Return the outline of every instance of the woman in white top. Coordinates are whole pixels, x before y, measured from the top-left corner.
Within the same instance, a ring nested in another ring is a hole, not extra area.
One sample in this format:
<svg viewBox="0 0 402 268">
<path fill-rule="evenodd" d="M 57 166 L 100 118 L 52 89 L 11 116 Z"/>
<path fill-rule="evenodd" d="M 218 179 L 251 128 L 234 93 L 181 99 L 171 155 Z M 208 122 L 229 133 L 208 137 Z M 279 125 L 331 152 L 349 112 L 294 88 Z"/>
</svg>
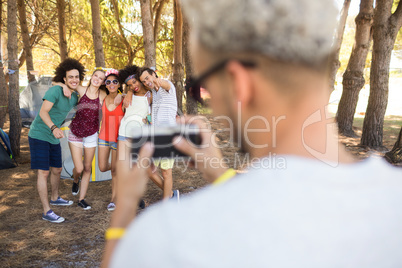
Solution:
<svg viewBox="0 0 402 268">
<path fill-rule="evenodd" d="M 135 66 L 129 66 L 119 71 L 119 76 L 122 82 L 125 82 L 127 90 L 133 92 L 132 100 L 126 108 L 124 117 L 121 121 L 119 129 L 117 148 L 118 159 L 124 159 L 127 154 L 126 150 L 130 150 L 130 144 L 128 144 L 127 137 L 131 136 L 130 131 L 134 128 L 143 126 L 147 121 L 147 117 L 150 113 L 150 106 L 152 102 L 152 95 L 151 91 L 147 90 L 141 82 L 137 78 L 136 71 L 139 67 Z M 157 186 L 163 190 L 163 179 L 157 174 L 156 170 L 149 169 L 149 177 Z M 144 203 L 139 206 L 145 207 Z"/>
</svg>

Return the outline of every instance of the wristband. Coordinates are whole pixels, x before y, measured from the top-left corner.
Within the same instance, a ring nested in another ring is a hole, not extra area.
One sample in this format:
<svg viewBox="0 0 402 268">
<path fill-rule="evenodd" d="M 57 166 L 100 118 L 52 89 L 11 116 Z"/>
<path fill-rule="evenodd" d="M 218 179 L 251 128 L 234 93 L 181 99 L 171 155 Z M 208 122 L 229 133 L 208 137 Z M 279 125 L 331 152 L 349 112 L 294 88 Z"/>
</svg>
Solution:
<svg viewBox="0 0 402 268">
<path fill-rule="evenodd" d="M 59 128 L 55 125 L 56 124 L 52 125 L 50 129 L 52 133 L 56 128 Z"/>
<path fill-rule="evenodd" d="M 223 183 L 229 180 L 235 176 L 237 174 L 235 170 L 231 168 L 226 171 L 213 182 L 213 185 L 218 185 Z"/>
<path fill-rule="evenodd" d="M 124 236 L 125 232 L 125 228 L 108 228 L 105 233 L 105 239 L 108 240 L 115 240 L 119 239 Z"/>
</svg>

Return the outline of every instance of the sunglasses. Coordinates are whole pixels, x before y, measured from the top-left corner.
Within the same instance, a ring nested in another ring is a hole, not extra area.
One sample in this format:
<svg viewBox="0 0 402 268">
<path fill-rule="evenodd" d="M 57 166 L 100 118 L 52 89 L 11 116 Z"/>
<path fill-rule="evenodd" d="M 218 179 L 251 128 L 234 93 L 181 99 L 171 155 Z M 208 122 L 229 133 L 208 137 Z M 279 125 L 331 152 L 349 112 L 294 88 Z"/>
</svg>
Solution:
<svg viewBox="0 0 402 268">
<path fill-rule="evenodd" d="M 199 76 L 197 77 L 190 77 L 188 82 L 185 87 L 186 91 L 191 93 L 190 95 L 198 102 L 202 103 L 202 101 L 199 96 L 200 87 L 203 85 L 205 80 L 222 69 L 225 68 L 229 61 L 235 60 L 236 61 L 246 68 L 253 68 L 257 66 L 256 62 L 240 60 L 232 59 L 226 59 L 222 61 L 211 67 Z"/>
<path fill-rule="evenodd" d="M 106 80 L 105 83 L 106 85 L 110 85 L 112 82 L 115 86 L 116 85 L 120 82 L 119 81 L 115 79 L 116 80 Z"/>
</svg>

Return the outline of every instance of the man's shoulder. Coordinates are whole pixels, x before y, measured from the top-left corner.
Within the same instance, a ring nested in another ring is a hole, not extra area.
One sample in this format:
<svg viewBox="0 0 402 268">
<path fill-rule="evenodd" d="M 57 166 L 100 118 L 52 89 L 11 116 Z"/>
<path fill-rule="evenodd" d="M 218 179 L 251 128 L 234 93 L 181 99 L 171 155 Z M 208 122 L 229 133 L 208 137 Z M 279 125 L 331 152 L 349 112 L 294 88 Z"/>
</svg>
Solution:
<svg viewBox="0 0 402 268">
<path fill-rule="evenodd" d="M 170 87 L 170 90 L 168 91 L 175 92 L 176 90 L 176 89 L 174 85 L 170 80 L 165 80 L 169 83 Z"/>
<path fill-rule="evenodd" d="M 157 90 L 159 91 L 168 92 L 168 93 L 172 92 L 176 92 L 174 91 L 176 90 L 174 85 L 170 80 L 166 79 L 163 80 L 166 81 L 169 85 L 169 90 L 164 89 L 162 86 Z"/>
<path fill-rule="evenodd" d="M 50 96 L 48 95 L 57 96 L 63 95 L 62 94 L 63 91 L 61 86 L 55 85 L 53 86 L 52 86 L 46 91 L 45 96 Z"/>
<path fill-rule="evenodd" d="M 62 87 L 58 85 L 54 85 L 52 86 L 47 90 L 49 91 L 56 92 L 60 92 L 61 89 L 62 91 Z"/>
</svg>

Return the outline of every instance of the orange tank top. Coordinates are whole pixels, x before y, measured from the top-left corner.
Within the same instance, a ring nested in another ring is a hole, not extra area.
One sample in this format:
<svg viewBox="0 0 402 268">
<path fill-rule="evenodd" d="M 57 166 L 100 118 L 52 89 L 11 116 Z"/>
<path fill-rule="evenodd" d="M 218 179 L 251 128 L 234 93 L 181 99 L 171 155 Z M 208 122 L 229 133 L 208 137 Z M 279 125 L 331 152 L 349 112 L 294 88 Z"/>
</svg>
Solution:
<svg viewBox="0 0 402 268">
<path fill-rule="evenodd" d="M 123 102 L 120 103 L 113 111 L 109 111 L 106 106 L 106 99 L 103 103 L 102 108 L 102 120 L 101 127 L 99 135 L 99 139 L 101 139 L 110 142 L 117 142 L 118 133 L 120 124 L 120 122 L 124 116 L 124 111 L 123 113 L 122 106 Z"/>
</svg>

